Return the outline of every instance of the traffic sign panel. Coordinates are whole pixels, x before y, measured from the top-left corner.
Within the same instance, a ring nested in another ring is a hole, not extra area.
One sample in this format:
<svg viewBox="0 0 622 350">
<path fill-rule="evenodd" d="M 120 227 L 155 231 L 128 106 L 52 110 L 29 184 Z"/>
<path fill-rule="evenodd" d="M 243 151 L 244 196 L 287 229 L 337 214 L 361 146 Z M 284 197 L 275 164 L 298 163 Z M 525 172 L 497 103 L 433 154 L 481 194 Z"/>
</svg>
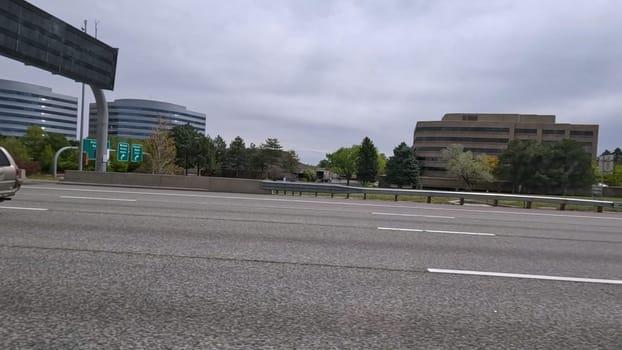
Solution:
<svg viewBox="0 0 622 350">
<path fill-rule="evenodd" d="M 117 145 L 117 160 L 120 161 L 127 162 L 129 159 L 129 143 L 119 142 Z"/>
<path fill-rule="evenodd" d="M 95 160 L 96 156 L 97 140 L 95 139 L 85 138 L 87 139 L 83 139 L 83 152 L 87 154 L 87 159 L 90 160 Z M 110 149 L 110 142 L 108 139 L 107 144 L 107 149 Z"/>
<path fill-rule="evenodd" d="M 134 162 L 141 162 L 143 159 L 143 153 L 142 144 L 132 144 L 131 147 L 131 161 Z"/>
<path fill-rule="evenodd" d="M 96 158 L 96 151 L 97 141 L 96 139 L 92 139 L 86 138 L 88 139 L 83 139 L 83 150 L 87 155 L 88 160 L 95 160 Z"/>
</svg>

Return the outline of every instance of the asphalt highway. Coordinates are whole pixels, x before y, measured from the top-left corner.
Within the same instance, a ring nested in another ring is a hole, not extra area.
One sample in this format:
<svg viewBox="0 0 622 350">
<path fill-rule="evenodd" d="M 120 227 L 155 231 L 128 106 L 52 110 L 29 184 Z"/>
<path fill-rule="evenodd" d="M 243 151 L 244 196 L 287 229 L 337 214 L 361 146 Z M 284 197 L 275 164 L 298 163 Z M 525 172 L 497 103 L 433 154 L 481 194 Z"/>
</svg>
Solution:
<svg viewBox="0 0 622 350">
<path fill-rule="evenodd" d="M 250 195 L 110 187 L 92 187 L 43 183 L 24 186 L 13 200 L 0 203 L 0 349 L 15 349 L 466 349 L 470 348 L 515 349 L 622 349 L 622 214 L 427 204 L 267 195 Z"/>
</svg>

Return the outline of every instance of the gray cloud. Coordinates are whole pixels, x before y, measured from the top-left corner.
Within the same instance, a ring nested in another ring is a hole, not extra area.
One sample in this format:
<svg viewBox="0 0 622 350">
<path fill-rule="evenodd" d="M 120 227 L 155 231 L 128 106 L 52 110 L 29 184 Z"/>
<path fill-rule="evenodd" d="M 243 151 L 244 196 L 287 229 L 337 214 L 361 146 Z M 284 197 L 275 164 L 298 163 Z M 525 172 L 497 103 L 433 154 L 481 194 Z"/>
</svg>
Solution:
<svg viewBox="0 0 622 350">
<path fill-rule="evenodd" d="M 84 18 L 100 20 L 99 38 L 120 49 L 116 87 L 107 98 L 149 98 L 177 103 L 207 114 L 209 134 L 222 134 L 228 140 L 239 135 L 249 142 L 260 143 L 268 137 L 278 137 L 286 148 L 296 149 L 306 161 L 316 163 L 327 151 L 360 142 L 365 135 L 371 137 L 382 152 L 390 153 L 401 141 L 412 142 L 412 131 L 417 120 L 437 120 L 446 112 L 506 112 L 556 114 L 559 122 L 601 124 L 600 150 L 621 146 L 622 74 L 618 64 L 622 61 L 622 48 L 618 43 L 621 32 L 622 3 L 615 1 L 398 1 L 105 1 L 36 0 L 36 5 L 78 27 Z M 79 95 L 78 84 L 0 58 L 3 77 L 51 86 L 62 93 Z"/>
</svg>

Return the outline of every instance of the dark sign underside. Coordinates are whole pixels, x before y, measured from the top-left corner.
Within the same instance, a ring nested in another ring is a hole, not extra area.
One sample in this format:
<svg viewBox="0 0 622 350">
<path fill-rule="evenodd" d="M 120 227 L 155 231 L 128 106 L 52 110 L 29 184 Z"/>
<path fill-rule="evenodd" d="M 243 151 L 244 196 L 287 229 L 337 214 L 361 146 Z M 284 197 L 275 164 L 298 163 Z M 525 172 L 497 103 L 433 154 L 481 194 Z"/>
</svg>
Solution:
<svg viewBox="0 0 622 350">
<path fill-rule="evenodd" d="M 50 72 L 56 74 L 103 89 L 112 90 L 114 87 L 118 50 L 100 41 L 25 1 L 21 0 L 0 0 L 0 54 L 19 61 L 27 65 L 35 66 Z"/>
</svg>

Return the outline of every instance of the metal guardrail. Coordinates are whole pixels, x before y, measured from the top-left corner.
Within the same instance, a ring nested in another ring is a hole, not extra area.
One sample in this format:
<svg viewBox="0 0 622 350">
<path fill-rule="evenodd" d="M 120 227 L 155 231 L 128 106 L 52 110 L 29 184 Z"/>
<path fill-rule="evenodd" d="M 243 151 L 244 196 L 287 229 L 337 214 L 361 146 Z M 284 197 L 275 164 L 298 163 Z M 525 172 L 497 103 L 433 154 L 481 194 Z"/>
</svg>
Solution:
<svg viewBox="0 0 622 350">
<path fill-rule="evenodd" d="M 604 207 L 613 208 L 622 207 L 622 203 L 618 203 L 611 201 L 558 197 L 523 195 L 495 193 L 464 192 L 452 191 L 421 190 L 405 189 L 381 188 L 369 188 L 329 184 L 294 182 L 270 181 L 261 181 L 262 189 L 278 193 L 282 190 L 285 195 L 288 191 L 293 194 L 298 193 L 314 193 L 317 197 L 318 193 L 330 193 L 332 198 L 336 194 L 345 194 L 347 198 L 351 194 L 363 194 L 363 199 L 366 199 L 368 194 L 375 194 L 390 195 L 394 196 L 397 202 L 398 196 L 415 196 L 426 197 L 426 202 L 431 204 L 431 198 L 435 197 L 458 198 L 462 206 L 466 199 L 492 201 L 494 206 L 498 205 L 499 201 L 519 201 L 524 202 L 524 208 L 531 208 L 533 202 L 550 203 L 559 205 L 559 210 L 565 210 L 567 205 L 591 206 L 596 207 L 598 212 L 602 212 Z"/>
</svg>

